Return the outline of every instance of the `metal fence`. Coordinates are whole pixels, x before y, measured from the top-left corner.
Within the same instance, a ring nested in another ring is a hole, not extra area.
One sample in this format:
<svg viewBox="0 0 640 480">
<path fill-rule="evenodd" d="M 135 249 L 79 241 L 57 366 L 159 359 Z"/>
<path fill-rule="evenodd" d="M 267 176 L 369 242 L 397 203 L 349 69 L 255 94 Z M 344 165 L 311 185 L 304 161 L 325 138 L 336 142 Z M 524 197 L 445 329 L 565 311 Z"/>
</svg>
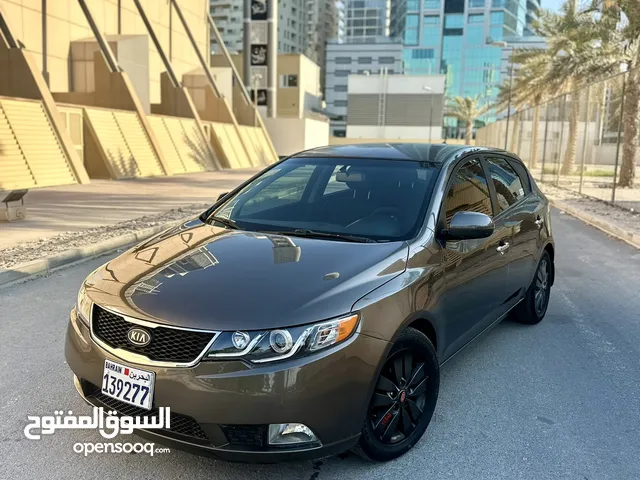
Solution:
<svg viewBox="0 0 640 480">
<path fill-rule="evenodd" d="M 636 175 L 634 188 L 622 188 L 619 181 L 628 175 L 630 162 L 636 165 L 636 172 L 640 175 L 640 149 L 637 139 L 624 137 L 624 107 L 630 96 L 627 88 L 627 78 L 632 73 L 628 72 L 594 84 L 575 92 L 559 96 L 536 107 L 522 109 L 496 122 L 479 129 L 476 134 L 476 144 L 502 148 L 517 153 L 528 166 L 536 180 L 592 197 L 629 209 L 640 211 L 640 177 Z M 635 159 L 624 155 L 625 141 L 637 145 Z M 635 118 L 636 126 L 640 123 L 640 118 Z"/>
</svg>

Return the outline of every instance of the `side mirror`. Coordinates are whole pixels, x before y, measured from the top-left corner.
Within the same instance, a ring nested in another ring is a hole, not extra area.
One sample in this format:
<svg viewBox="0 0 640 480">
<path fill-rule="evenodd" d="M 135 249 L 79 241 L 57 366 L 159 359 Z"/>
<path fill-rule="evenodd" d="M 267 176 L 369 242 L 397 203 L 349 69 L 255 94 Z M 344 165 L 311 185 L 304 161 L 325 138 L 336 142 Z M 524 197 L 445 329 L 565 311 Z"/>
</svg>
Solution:
<svg viewBox="0 0 640 480">
<path fill-rule="evenodd" d="M 227 196 L 229 192 L 225 192 L 221 194 L 218 197 L 216 202 L 220 201 L 221 200 L 226 196 Z"/>
<path fill-rule="evenodd" d="M 449 227 L 445 232 L 445 236 L 447 240 L 457 240 L 480 239 L 490 237 L 494 231 L 494 224 L 491 218 L 487 215 L 482 213 L 469 211 L 462 211 L 454 214 Z"/>
</svg>

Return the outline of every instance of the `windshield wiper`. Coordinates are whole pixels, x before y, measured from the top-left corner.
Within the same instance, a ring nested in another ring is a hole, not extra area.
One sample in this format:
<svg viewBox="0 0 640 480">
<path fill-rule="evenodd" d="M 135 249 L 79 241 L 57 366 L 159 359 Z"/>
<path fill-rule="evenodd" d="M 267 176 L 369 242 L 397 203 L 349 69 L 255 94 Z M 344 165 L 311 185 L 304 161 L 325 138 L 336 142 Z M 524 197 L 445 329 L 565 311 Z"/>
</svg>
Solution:
<svg viewBox="0 0 640 480">
<path fill-rule="evenodd" d="M 313 238 L 326 238 L 358 243 L 377 243 L 377 241 L 367 237 L 345 234 L 322 232 L 305 229 L 296 229 L 292 231 L 279 231 L 277 232 L 265 231 L 265 233 L 274 234 L 278 234 L 288 236 L 293 236 Z"/>
<path fill-rule="evenodd" d="M 230 229 L 240 229 L 240 226 L 233 220 L 221 217 L 215 216 L 211 216 L 207 218 L 207 223 L 214 221 L 219 223 Z"/>
</svg>

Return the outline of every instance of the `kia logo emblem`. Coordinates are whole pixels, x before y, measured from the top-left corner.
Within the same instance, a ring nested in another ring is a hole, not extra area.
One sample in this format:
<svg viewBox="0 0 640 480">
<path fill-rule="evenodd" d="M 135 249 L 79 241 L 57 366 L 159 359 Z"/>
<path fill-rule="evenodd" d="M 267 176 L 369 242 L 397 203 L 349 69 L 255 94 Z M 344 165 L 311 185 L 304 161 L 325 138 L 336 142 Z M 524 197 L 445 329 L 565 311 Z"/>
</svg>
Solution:
<svg viewBox="0 0 640 480">
<path fill-rule="evenodd" d="M 145 346 L 149 344 L 151 340 L 151 336 L 149 332 L 141 328 L 134 327 L 130 329 L 127 334 L 128 341 L 132 344 L 136 346 Z"/>
</svg>

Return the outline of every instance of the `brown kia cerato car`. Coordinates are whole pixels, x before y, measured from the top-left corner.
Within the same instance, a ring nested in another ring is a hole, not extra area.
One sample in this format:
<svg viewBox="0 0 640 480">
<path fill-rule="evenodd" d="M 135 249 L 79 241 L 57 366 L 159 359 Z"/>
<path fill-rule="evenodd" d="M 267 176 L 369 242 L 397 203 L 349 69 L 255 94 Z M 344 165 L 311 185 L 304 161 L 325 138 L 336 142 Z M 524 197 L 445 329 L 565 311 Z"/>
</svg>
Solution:
<svg viewBox="0 0 640 480">
<path fill-rule="evenodd" d="M 383 144 L 327 147 L 302 152 L 273 165 L 221 198 L 201 215 L 137 245 L 90 274 L 81 287 L 66 337 L 66 358 L 74 374 L 76 389 L 88 403 L 129 415 L 153 416 L 159 407 L 171 407 L 170 429 L 138 431 L 155 441 L 232 460 L 272 462 L 282 459 L 321 457 L 352 449 L 376 461 L 390 460 L 408 451 L 425 434 L 438 398 L 440 365 L 505 316 L 526 324 L 538 324 L 545 315 L 554 278 L 554 246 L 551 233 L 550 206 L 521 161 L 506 151 L 443 145 Z"/>
</svg>

